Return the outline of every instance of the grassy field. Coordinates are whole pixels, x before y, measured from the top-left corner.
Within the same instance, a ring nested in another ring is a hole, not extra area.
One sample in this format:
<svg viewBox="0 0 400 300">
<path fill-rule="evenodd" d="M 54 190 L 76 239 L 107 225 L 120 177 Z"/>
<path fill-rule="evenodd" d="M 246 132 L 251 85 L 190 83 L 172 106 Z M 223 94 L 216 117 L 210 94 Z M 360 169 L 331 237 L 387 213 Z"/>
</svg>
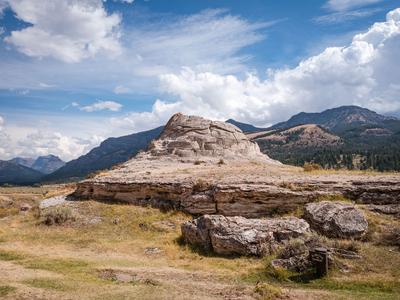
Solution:
<svg viewBox="0 0 400 300">
<path fill-rule="evenodd" d="M 73 190 L 73 186 L 47 186 L 35 188 L 0 188 L 0 298 L 9 299 L 294 299 L 400 299 L 400 253 L 393 247 L 377 245 L 373 235 L 381 235 L 387 223 L 398 227 L 398 221 L 391 217 L 368 213 L 372 226 L 371 241 L 357 242 L 362 259 L 340 261 L 346 270 L 334 269 L 327 278 L 307 282 L 289 274 L 272 274 L 267 266 L 269 258 L 261 259 L 245 257 L 227 258 L 206 254 L 181 243 L 180 236 L 180 224 L 192 217 L 178 212 L 161 212 L 153 208 L 88 201 L 74 201 L 63 205 L 68 213 L 68 219 L 64 224 L 48 226 L 43 223 L 44 214 L 39 210 L 38 205 L 42 199 Z M 33 208 L 26 212 L 19 209 L 24 204 L 29 204 Z"/>
</svg>

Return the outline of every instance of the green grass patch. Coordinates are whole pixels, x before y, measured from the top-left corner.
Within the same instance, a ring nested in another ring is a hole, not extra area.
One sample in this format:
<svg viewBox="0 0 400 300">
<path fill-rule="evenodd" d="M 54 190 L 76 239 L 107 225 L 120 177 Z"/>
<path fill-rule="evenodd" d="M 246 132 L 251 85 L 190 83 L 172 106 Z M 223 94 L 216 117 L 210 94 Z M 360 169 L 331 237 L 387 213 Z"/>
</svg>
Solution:
<svg viewBox="0 0 400 300">
<path fill-rule="evenodd" d="M 25 258 L 23 255 L 12 251 L 8 251 L 0 250 L 0 260 L 7 261 L 12 261 L 21 260 Z"/>
<path fill-rule="evenodd" d="M 5 285 L 0 285 L 0 297 L 3 297 L 17 290 L 16 289 L 16 288 L 11 286 Z"/>
<path fill-rule="evenodd" d="M 326 278 L 313 281 L 306 285 L 310 287 L 315 288 L 338 291 L 339 290 L 344 291 L 366 293 L 364 294 L 382 293 L 393 294 L 400 295 L 400 287 L 398 282 L 394 281 L 379 281 L 375 280 L 365 281 L 357 281 L 353 280 L 343 281 L 336 280 L 334 279 Z"/>
<path fill-rule="evenodd" d="M 59 273 L 64 274 L 76 273 L 83 272 L 88 269 L 89 265 L 87 262 L 81 260 L 69 259 L 48 259 L 40 257 L 35 258 L 23 263 L 24 267 L 32 269 L 37 269 L 51 271 Z"/>
<path fill-rule="evenodd" d="M 25 280 L 23 283 L 30 286 L 37 288 L 53 290 L 60 291 L 67 291 L 72 289 L 72 286 L 67 284 L 60 279 L 44 278 L 32 278 L 34 279 Z"/>
</svg>

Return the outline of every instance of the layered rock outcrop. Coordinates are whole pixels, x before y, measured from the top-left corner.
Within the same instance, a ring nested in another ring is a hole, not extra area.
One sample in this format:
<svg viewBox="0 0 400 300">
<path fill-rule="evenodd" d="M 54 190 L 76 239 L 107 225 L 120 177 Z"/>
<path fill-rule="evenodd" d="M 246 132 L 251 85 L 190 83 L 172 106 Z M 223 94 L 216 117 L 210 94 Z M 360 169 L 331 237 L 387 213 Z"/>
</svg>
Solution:
<svg viewBox="0 0 400 300">
<path fill-rule="evenodd" d="M 268 157 L 261 153 L 257 143 L 252 142 L 244 135 L 242 131 L 232 124 L 216 121 L 209 120 L 196 116 L 189 116 L 178 113 L 171 117 L 161 135 L 157 140 L 152 141 L 147 152 L 140 155 L 140 157 L 145 157 L 149 158 L 154 157 L 158 158 L 163 157 L 176 157 L 190 159 L 219 158 L 228 159 L 267 159 Z"/>
<path fill-rule="evenodd" d="M 149 149 L 116 168 L 100 173 L 96 177 L 80 182 L 74 196 L 80 199 L 97 199 L 107 201 L 121 201 L 141 205 L 150 205 L 167 209 L 179 209 L 194 215 L 217 214 L 228 216 L 260 217 L 293 211 L 324 195 L 335 195 L 344 196 L 358 203 L 391 204 L 400 204 L 400 177 L 395 175 L 316 174 L 303 172 L 301 168 L 282 165 L 260 152 L 257 145 L 249 141 L 243 133 L 235 126 L 198 117 L 175 114 L 168 123 L 158 139 L 152 142 Z"/>
<path fill-rule="evenodd" d="M 321 201 L 323 202 L 310 203 L 305 206 L 304 218 L 309 222 L 312 228 L 320 233 L 329 237 L 342 238 L 358 238 L 365 234 L 368 228 L 368 223 L 363 212 L 352 205 L 344 202 L 339 202 Z"/>
<path fill-rule="evenodd" d="M 248 219 L 241 217 L 227 217 L 220 215 L 205 215 L 194 220 L 187 222 L 181 225 L 182 236 L 187 243 L 200 246 L 207 250 L 223 255 L 246 255 L 263 256 L 273 253 L 279 244 L 294 238 L 306 238 L 310 231 L 309 224 L 304 220 L 293 217 L 270 219 Z"/>
</svg>

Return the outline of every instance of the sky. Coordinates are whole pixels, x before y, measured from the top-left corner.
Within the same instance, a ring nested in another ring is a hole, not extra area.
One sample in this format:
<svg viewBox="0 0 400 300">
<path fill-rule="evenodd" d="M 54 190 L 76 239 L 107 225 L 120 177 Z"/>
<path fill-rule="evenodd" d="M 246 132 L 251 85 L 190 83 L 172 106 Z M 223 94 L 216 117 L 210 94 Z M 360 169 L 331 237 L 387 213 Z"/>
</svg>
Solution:
<svg viewBox="0 0 400 300">
<path fill-rule="evenodd" d="M 230 0 L 0 0 L 0 160 L 7 160 L 17 156 L 28 157 L 51 154 L 57 155 L 67 161 L 78 157 L 112 136 L 116 137 L 154 128 L 165 123 L 174 112 L 198 115 L 217 120 L 233 119 L 259 126 L 267 126 L 284 120 L 301 111 L 316 112 L 343 105 L 359 105 L 383 114 L 400 116 L 400 2 L 396 0 Z"/>
</svg>

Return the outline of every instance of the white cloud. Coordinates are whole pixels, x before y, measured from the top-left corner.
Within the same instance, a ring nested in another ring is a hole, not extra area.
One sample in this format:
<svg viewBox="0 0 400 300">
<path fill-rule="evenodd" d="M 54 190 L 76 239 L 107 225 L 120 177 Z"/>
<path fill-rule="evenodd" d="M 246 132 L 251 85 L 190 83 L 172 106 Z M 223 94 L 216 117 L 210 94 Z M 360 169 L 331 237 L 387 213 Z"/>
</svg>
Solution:
<svg viewBox="0 0 400 300">
<path fill-rule="evenodd" d="M 6 8 L 7 8 L 8 4 L 7 1 L 9 0 L 0 0 L 0 19 L 3 15 L 3 13 Z"/>
<path fill-rule="evenodd" d="M 119 103 L 112 101 L 97 101 L 97 102 L 90 105 L 84 106 L 80 106 L 78 103 L 74 102 L 71 105 L 74 107 L 79 107 L 80 110 L 87 112 L 94 112 L 96 111 L 107 110 L 115 112 L 119 111 L 123 106 Z"/>
<path fill-rule="evenodd" d="M 244 48 L 263 40 L 266 35 L 259 32 L 283 20 L 278 20 L 261 23 L 251 23 L 237 16 L 232 15 L 221 9 L 204 10 L 197 14 L 178 19 L 170 23 L 161 23 L 156 26 L 143 28 L 134 28 L 125 36 L 130 42 L 129 48 L 133 50 L 130 56 L 134 58 L 135 67 L 131 69 L 135 76 L 154 76 L 171 71 L 176 71 L 182 66 L 189 66 L 198 70 L 204 70 L 220 72 L 235 72 L 243 69 L 243 64 L 248 61 L 250 57 L 246 55 L 239 55 L 238 52 Z"/>
<path fill-rule="evenodd" d="M 24 138 L 17 141 L 13 151 L 13 153 L 19 156 L 30 157 L 35 157 L 43 155 L 54 154 L 67 161 L 77 157 L 78 156 L 86 153 L 91 149 L 99 144 L 104 138 L 94 135 L 90 140 L 71 137 L 66 136 L 58 132 L 42 131 L 39 130 L 30 134 L 29 134 Z"/>
<path fill-rule="evenodd" d="M 325 15 L 320 16 L 313 19 L 316 23 L 323 24 L 332 24 L 339 23 L 343 22 L 370 16 L 375 14 L 376 13 L 381 11 L 383 9 L 377 8 L 374 8 L 370 9 L 363 9 L 347 11 L 341 11 Z"/>
<path fill-rule="evenodd" d="M 49 129 L 39 130 L 33 130 L 25 135 L 19 136 L 19 134 L 12 130 L 13 134 L 6 132 L 10 128 L 6 128 L 4 118 L 0 116 L 0 159 L 10 159 L 17 156 L 28 157 L 37 157 L 43 155 L 54 154 L 59 156 L 66 161 L 73 159 L 87 152 L 94 147 L 100 144 L 104 139 L 102 136 L 94 135 L 89 139 L 80 138 L 68 136 L 59 132 L 50 131 Z"/>
<path fill-rule="evenodd" d="M 334 11 L 346 11 L 355 8 L 369 5 L 373 4 L 384 1 L 382 0 L 329 0 L 326 5 L 327 8 Z"/>
<path fill-rule="evenodd" d="M 135 1 L 133 0 L 113 0 L 116 2 L 121 2 L 131 4 Z"/>
<path fill-rule="evenodd" d="M 247 69 L 247 63 L 251 57 L 243 53 L 244 48 L 252 45 L 265 38 L 267 28 L 279 22 L 275 21 L 262 23 L 252 22 L 222 10 L 207 10 L 194 15 L 177 17 L 133 26 L 127 25 L 121 30 L 123 34 L 120 40 L 123 45 L 123 52 L 120 56 L 110 59 L 101 55 L 72 64 L 67 64 L 49 59 L 22 60 L 11 56 L 4 60 L 0 60 L 0 88 L 37 89 L 37 82 L 50 82 L 58 88 L 64 90 L 88 90 L 92 93 L 95 89 L 114 91 L 116 86 L 121 86 L 137 93 L 153 93 L 158 83 L 157 76 L 165 73 L 178 72 L 183 65 L 198 71 L 210 71 L 223 74 L 241 72 Z"/>
<path fill-rule="evenodd" d="M 172 113 L 179 111 L 221 120 L 232 118 L 261 125 L 278 122 L 300 111 L 320 111 L 329 107 L 353 104 L 370 108 L 382 113 L 400 109 L 400 69 L 397 61 L 400 56 L 400 8 L 389 12 L 386 22 L 375 23 L 367 32 L 356 35 L 348 47 L 333 47 L 325 49 L 321 54 L 302 61 L 296 68 L 288 69 L 268 70 L 268 79 L 262 80 L 255 74 L 248 74 L 244 80 L 236 76 L 215 74 L 211 72 L 198 72 L 186 67 L 179 73 L 172 73 L 161 76 L 162 90 L 177 98 L 175 102 L 156 101 L 151 112 L 133 113 L 117 119 L 112 119 L 112 125 L 138 130 L 156 126 L 165 122 Z"/>
<path fill-rule="evenodd" d="M 114 56 L 118 55 L 122 52 L 119 40 L 119 27 L 121 20 L 120 16 L 114 13 L 109 15 L 104 8 L 101 0 L 7 0 L 10 7 L 15 13 L 16 17 L 32 25 L 20 30 L 12 31 L 10 36 L 6 37 L 5 41 L 15 46 L 21 52 L 28 56 L 41 58 L 46 57 L 52 57 L 59 60 L 70 63 L 75 63 L 80 61 L 85 58 L 92 57 L 101 52 Z"/>
<path fill-rule="evenodd" d="M 114 88 L 114 93 L 117 94 L 126 94 L 132 92 L 132 90 L 131 89 L 121 85 L 119 85 Z"/>
</svg>

